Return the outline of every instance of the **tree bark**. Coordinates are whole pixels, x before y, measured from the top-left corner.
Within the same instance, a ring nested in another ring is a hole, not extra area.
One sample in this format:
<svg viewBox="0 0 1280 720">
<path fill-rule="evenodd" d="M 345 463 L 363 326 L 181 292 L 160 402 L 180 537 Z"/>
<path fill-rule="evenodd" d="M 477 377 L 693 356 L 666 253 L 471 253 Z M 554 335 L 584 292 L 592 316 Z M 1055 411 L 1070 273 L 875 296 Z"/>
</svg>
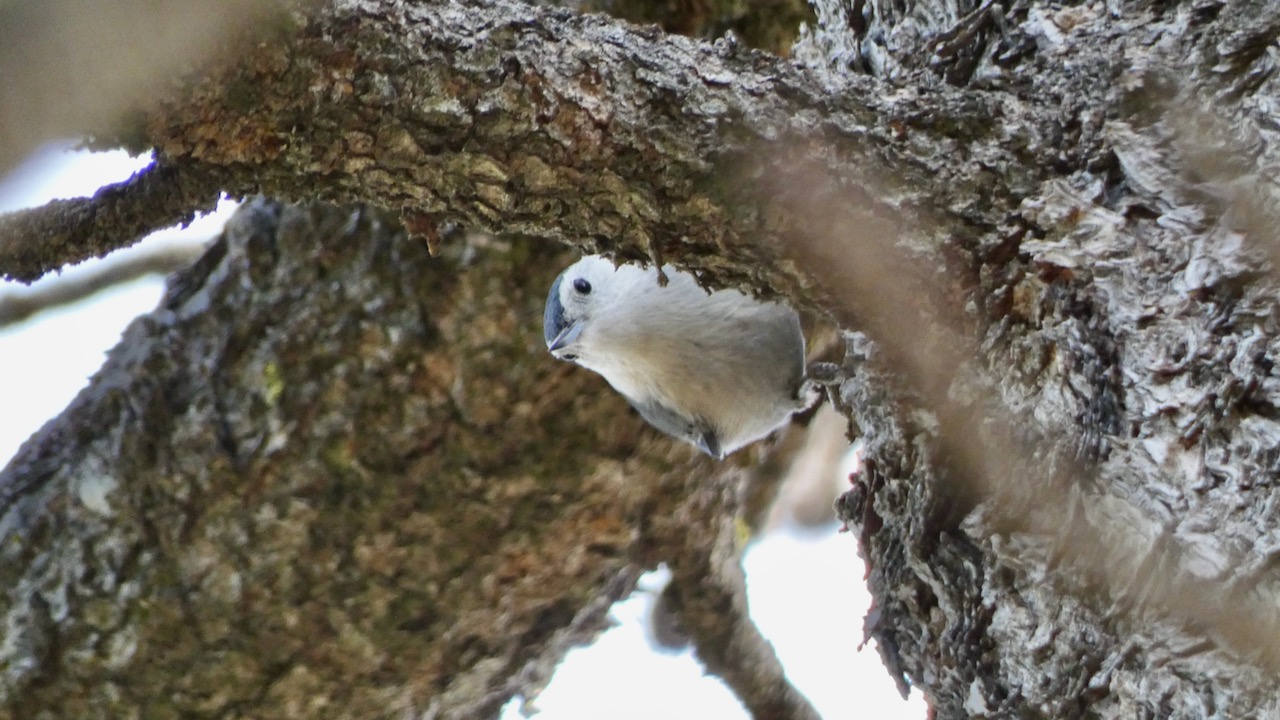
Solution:
<svg viewBox="0 0 1280 720">
<path fill-rule="evenodd" d="M 650 432 L 595 378 L 544 358 L 536 319 L 561 251 L 525 243 L 491 242 L 430 259 L 425 248 L 371 212 L 286 208 L 255 201 L 195 267 L 175 277 L 158 311 L 133 322 L 120 346 L 74 405 L 27 444 L 4 474 L 5 718 L 222 716 L 311 717 L 492 716 L 512 695 L 534 696 L 566 649 L 589 640 L 606 625 L 608 606 L 629 593 L 656 546 L 715 541 L 725 506 L 714 466 Z M 656 515 L 688 523 L 650 532 Z"/>
<path fill-rule="evenodd" d="M 924 689 L 938 717 L 1264 717 L 1279 714 L 1275 553 L 1280 435 L 1276 292 L 1276 51 L 1280 10 L 1263 1 L 1051 6 L 1027 2 L 824 2 L 790 60 L 515 3 L 415 4 L 367 0 L 337 4 L 147 106 L 138 132 L 193 198 L 203 189 L 371 204 L 398 213 L 410 237 L 354 241 L 341 214 L 302 234 L 285 210 L 276 243 L 246 230 L 175 287 L 158 316 L 139 322 L 87 393 L 4 473 L 6 549 L 6 696 L 19 717 L 116 699 L 182 712 L 338 715 L 434 709 L 448 716 L 488 715 L 510 694 L 534 689 L 566 643 L 592 634 L 608 601 L 627 592 L 640 565 L 723 549 L 733 467 L 716 472 L 634 426 L 612 438 L 596 413 L 627 411 L 598 399 L 580 374 L 556 374 L 541 357 L 534 319 L 558 258 L 538 239 L 689 267 L 712 283 L 782 294 L 851 331 L 833 396 L 866 442 L 866 466 L 839 510 L 861 537 L 877 605 L 867 623 L 895 677 Z M 447 232 L 452 224 L 524 238 L 500 251 L 479 249 Z M 725 575 L 681 599 L 723 604 L 735 581 Z"/>
</svg>

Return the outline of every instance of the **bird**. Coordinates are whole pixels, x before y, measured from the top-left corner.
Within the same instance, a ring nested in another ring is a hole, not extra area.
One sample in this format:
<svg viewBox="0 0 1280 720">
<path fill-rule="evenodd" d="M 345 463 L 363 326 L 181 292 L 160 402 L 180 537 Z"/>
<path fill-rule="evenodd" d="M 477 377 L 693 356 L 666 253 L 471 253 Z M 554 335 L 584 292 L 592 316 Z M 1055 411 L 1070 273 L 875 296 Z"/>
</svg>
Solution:
<svg viewBox="0 0 1280 720">
<path fill-rule="evenodd" d="M 732 289 L 705 290 L 693 275 L 669 265 L 616 264 L 600 255 L 587 255 L 563 271 L 550 287 L 544 314 L 544 335 L 548 351 L 557 359 L 573 362 L 602 376 L 651 425 L 719 460 L 778 429 L 805 406 L 805 341 L 796 311 L 781 302 L 759 300 Z"/>
</svg>

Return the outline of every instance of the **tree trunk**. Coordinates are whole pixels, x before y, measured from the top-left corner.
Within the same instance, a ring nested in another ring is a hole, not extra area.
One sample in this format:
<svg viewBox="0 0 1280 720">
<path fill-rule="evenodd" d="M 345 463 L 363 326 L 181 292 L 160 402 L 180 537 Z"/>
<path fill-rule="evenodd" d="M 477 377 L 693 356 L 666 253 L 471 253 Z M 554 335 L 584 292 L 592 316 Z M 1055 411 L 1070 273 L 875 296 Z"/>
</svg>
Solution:
<svg viewBox="0 0 1280 720">
<path fill-rule="evenodd" d="M 512 693 L 533 693 L 568 644 L 589 638 L 644 565 L 675 561 L 700 651 L 757 715 L 805 712 L 749 628 L 716 629 L 707 608 L 734 608 L 740 581 L 731 570 L 734 488 L 751 463 L 712 466 L 641 427 L 595 379 L 546 361 L 536 323 L 546 286 L 566 258 L 540 239 L 697 269 L 708 282 L 782 294 L 849 331 L 833 398 L 866 441 L 866 467 L 838 509 L 861 537 L 877 606 L 866 623 L 895 678 L 924 689 L 938 717 L 1263 717 L 1277 715 L 1280 434 L 1276 292 L 1276 52 L 1280 10 L 1267 2 L 1112 3 L 1064 7 L 1028 2 L 822 2 L 790 60 L 507 1 L 466 5 L 363 0 L 328 7 L 143 107 L 129 142 L 159 149 L 159 168 L 189 198 L 260 190 L 284 198 L 366 203 L 396 212 L 410 233 L 400 236 L 375 213 L 255 205 L 201 263 L 177 279 L 158 312 L 135 323 L 90 388 L 1 474 L 6 586 L 3 696 L 9 717 L 244 715 L 265 717 L 490 716 Z M 0 226 L 0 268 L 15 278 L 37 275 L 53 263 L 14 228 L 52 240 L 111 228 L 128 186 L 74 214 L 40 210 Z M 463 240 L 453 224 L 518 240 Z"/>
</svg>

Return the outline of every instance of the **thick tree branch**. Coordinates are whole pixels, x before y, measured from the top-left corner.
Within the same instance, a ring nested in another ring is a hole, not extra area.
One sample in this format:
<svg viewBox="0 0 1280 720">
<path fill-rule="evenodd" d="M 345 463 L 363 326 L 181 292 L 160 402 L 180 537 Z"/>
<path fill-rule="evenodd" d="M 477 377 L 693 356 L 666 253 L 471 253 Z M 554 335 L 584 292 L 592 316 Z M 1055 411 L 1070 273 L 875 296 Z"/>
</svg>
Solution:
<svg viewBox="0 0 1280 720">
<path fill-rule="evenodd" d="M 223 166 L 275 196 L 369 202 L 402 212 L 412 227 L 458 221 L 471 228 L 554 239 L 637 258 L 678 257 L 718 278 L 794 287 L 766 263 L 768 238 L 803 218 L 771 217 L 740 193 L 752 178 L 771 176 L 797 155 L 834 166 L 866 203 L 947 209 L 983 224 L 1011 212 L 1042 169 L 1014 163 L 1011 154 L 1054 142 L 1024 106 L 1003 106 L 999 97 L 943 91 L 912 94 L 857 76 L 833 92 L 792 63 L 724 42 L 708 45 L 624 26 L 608 18 L 552 12 L 514 3 L 414 4 L 375 0 L 330 8 L 287 43 L 269 45 L 148 112 L 146 133 L 163 155 Z M 913 140 L 918 135 L 964 145 L 966 152 L 945 157 Z M 992 162 L 1012 175 L 1005 184 L 993 183 Z M 715 259 L 731 248 L 738 263 Z M 304 117 L 310 133 L 295 132 Z M 780 144 L 786 152 L 760 152 Z"/>
<path fill-rule="evenodd" d="M 771 194 L 777 202 L 795 204 L 794 212 L 824 218 L 787 250 L 788 257 L 830 291 L 845 318 L 869 318 L 860 324 L 879 339 L 880 362 L 896 369 L 897 379 L 883 384 L 904 386 L 937 421 L 929 431 L 947 463 L 945 487 L 934 489 L 955 523 L 978 501 L 986 504 L 975 534 L 1034 536 L 1051 541 L 1058 572 L 1078 578 L 1071 592 L 1099 609 L 1120 598 L 1125 608 L 1116 614 L 1168 618 L 1185 632 L 1206 630 L 1238 662 L 1254 665 L 1240 672 L 1280 675 L 1280 648 L 1265 640 L 1280 631 L 1280 611 L 1257 595 L 1263 590 L 1255 579 L 1224 583 L 1197 575 L 1195 549 L 1145 521 L 1138 505 L 1102 493 L 1096 468 L 1100 447 L 1116 429 L 1098 428 L 1119 410 L 1109 387 L 1115 380 L 1110 362 L 1081 363 L 1076 376 L 1094 382 L 1092 403 L 1058 416 L 1084 417 L 1086 421 L 1057 428 L 1052 437 L 1042 436 L 1040 428 L 1024 423 L 1015 427 L 1008 419 L 1021 417 L 997 395 L 998 382 L 972 363 L 980 355 L 976 340 L 959 330 L 936 296 L 923 288 L 929 274 L 902 270 L 911 264 L 880 238 L 893 236 L 892 228 L 841 210 L 831 199 L 840 192 L 813 169 L 797 168 L 797 177 L 778 178 Z M 841 402 L 860 416 L 866 403 L 865 350 L 849 348 Z M 875 500 L 870 486 L 884 482 L 883 471 L 874 467 L 862 481 L 867 494 L 845 505 L 842 519 L 860 527 Z M 1223 560 L 1226 566 L 1242 565 L 1246 558 L 1237 553 Z M 932 517 L 941 532 L 956 530 L 939 516 Z M 1232 607 L 1232 614 L 1217 613 L 1219 607 Z"/>
</svg>

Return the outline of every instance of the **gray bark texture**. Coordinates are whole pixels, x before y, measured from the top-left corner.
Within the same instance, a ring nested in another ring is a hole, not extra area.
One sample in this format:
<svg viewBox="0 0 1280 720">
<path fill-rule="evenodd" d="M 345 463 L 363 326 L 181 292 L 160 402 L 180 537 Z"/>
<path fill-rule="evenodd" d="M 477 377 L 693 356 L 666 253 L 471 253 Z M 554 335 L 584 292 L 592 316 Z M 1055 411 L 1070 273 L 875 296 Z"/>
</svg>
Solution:
<svg viewBox="0 0 1280 720">
<path fill-rule="evenodd" d="M 135 322 L 90 387 L 0 474 L 1 717 L 490 717 L 512 694 L 532 695 L 570 644 L 590 640 L 644 567 L 670 562 L 685 628 L 709 668 L 727 679 L 755 717 L 811 716 L 743 614 L 733 526 L 741 485 L 774 473 L 757 449 L 716 466 L 644 428 L 598 380 L 544 357 L 537 320 L 547 284 L 568 259 L 560 244 L 690 268 L 709 282 L 784 297 L 843 331 L 830 396 L 865 443 L 865 466 L 837 510 L 860 539 L 876 604 L 865 625 L 899 684 L 923 689 L 937 718 L 1280 718 L 1280 379 L 1276 273 L 1280 7 L 1264 0 L 1057 4 L 1023 1 L 820 1 L 790 60 L 582 15 L 507 2 L 437 3 L 347 0 L 277 23 L 138 105 L 133 126 L 95 141 L 157 151 L 157 167 L 94 199 L 0 219 L 0 272 L 24 280 L 103 249 L 78 239 L 108 234 L 117 245 L 221 191 L 371 208 L 252 203 L 202 261 L 175 277 L 158 311 Z M 130 201 L 174 187 L 152 215 Z"/>
</svg>

